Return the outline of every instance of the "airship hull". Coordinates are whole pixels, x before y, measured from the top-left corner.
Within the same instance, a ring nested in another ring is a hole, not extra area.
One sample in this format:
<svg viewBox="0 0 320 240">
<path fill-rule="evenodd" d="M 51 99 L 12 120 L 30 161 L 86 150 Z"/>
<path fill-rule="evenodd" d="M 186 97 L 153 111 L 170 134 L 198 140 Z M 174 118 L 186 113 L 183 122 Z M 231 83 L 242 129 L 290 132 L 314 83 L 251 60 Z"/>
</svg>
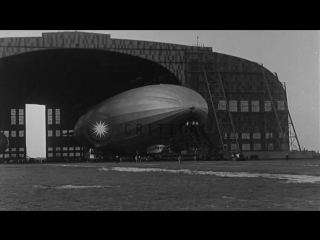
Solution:
<svg viewBox="0 0 320 240">
<path fill-rule="evenodd" d="M 146 152 L 147 147 L 156 144 L 169 144 L 168 137 L 181 133 L 182 126 L 185 124 L 192 108 L 194 113 L 198 118 L 200 124 L 205 124 L 208 112 L 208 107 L 206 101 L 197 92 L 185 87 L 174 85 L 160 84 L 162 85 L 151 85 L 130 90 L 117 95 L 101 103 L 94 107 L 79 119 L 74 129 L 74 133 L 77 140 L 88 146 L 109 152 L 120 151 L 127 153 Z"/>
</svg>

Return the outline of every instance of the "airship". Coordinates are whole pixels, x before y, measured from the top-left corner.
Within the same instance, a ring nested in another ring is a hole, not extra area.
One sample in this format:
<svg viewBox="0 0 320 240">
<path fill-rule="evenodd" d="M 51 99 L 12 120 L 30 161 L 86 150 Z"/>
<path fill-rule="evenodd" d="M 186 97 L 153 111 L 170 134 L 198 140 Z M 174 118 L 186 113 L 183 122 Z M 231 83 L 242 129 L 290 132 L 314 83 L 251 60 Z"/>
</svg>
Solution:
<svg viewBox="0 0 320 240">
<path fill-rule="evenodd" d="M 7 137 L 5 136 L 3 132 L 0 132 L 0 154 L 3 154 L 8 147 L 9 145 L 9 141 Z"/>
<path fill-rule="evenodd" d="M 164 84 L 159 85 L 150 85 L 129 90 L 112 97 L 91 108 L 90 110 L 80 117 L 74 128 L 74 136 L 81 144 L 88 147 L 97 149 L 103 152 L 119 154 L 118 153 L 131 155 L 138 154 L 143 154 L 147 152 L 147 148 L 156 144 L 168 145 L 170 142 L 170 137 L 179 135 L 191 116 L 197 120 L 197 124 L 203 125 L 207 122 L 208 106 L 205 99 L 198 93 L 193 90 L 183 86 Z"/>
</svg>

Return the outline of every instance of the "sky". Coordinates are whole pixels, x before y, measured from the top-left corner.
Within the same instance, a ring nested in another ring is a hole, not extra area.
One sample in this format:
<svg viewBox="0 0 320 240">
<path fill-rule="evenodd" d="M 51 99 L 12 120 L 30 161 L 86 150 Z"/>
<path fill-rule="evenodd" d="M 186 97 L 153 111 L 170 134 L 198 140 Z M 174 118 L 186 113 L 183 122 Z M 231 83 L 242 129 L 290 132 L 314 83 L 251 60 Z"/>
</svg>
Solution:
<svg viewBox="0 0 320 240">
<path fill-rule="evenodd" d="M 189 45 L 199 44 L 208 47 L 212 47 L 213 51 L 239 57 L 260 63 L 269 70 L 277 73 L 280 81 L 286 83 L 289 109 L 298 137 L 301 147 L 310 150 L 320 151 L 320 113 L 319 100 L 320 83 L 319 79 L 320 75 L 319 61 L 320 43 L 320 31 L 316 30 L 0 30 L 0 37 L 18 37 L 41 36 L 41 32 L 73 31 L 90 32 L 110 34 L 112 38 L 150 41 Z"/>
</svg>

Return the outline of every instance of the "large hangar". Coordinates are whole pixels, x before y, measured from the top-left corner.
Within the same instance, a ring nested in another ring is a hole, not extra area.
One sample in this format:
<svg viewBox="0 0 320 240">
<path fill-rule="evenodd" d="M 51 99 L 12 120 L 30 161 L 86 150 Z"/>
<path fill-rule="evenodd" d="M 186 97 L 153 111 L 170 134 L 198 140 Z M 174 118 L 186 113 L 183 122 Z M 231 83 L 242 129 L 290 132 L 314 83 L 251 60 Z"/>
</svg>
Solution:
<svg viewBox="0 0 320 240">
<path fill-rule="evenodd" d="M 181 45 L 156 42 L 116 39 L 107 34 L 76 32 L 58 32 L 54 33 L 43 33 L 41 37 L 11 38 L 0 38 L 0 130 L 9 138 L 10 146 L 0 158 L 23 158 L 27 156 L 26 143 L 26 104 L 41 104 L 46 106 L 46 158 L 83 157 L 83 147 L 76 142 L 71 134 L 74 126 L 79 117 L 92 106 L 108 98 L 126 90 L 147 85 L 165 83 L 185 86 L 199 92 L 206 100 L 209 107 L 209 115 L 206 131 L 217 151 L 232 152 L 274 152 L 296 150 L 301 150 L 288 107 L 285 84 L 279 81 L 278 76 L 259 64 L 245 59 L 215 52 L 210 47 Z"/>
</svg>

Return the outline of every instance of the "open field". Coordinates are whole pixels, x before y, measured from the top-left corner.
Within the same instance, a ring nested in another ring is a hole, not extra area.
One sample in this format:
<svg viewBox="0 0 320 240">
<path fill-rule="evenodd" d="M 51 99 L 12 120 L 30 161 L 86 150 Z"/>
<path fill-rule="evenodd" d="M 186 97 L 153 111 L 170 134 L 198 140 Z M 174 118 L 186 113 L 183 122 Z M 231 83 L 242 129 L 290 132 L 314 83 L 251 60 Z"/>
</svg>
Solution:
<svg viewBox="0 0 320 240">
<path fill-rule="evenodd" d="M 0 210 L 4 211 L 15 210 L 46 210 L 50 211 L 65 210 L 69 211 L 80 210 L 174 210 L 241 210 L 307 210 L 320 211 L 320 160 L 305 159 L 303 160 L 291 160 L 253 161 L 235 162 L 231 161 L 197 162 L 191 161 L 180 164 L 176 162 L 156 162 L 135 164 L 127 162 L 118 164 L 112 163 L 83 163 L 61 164 L 0 164 Z"/>
</svg>

